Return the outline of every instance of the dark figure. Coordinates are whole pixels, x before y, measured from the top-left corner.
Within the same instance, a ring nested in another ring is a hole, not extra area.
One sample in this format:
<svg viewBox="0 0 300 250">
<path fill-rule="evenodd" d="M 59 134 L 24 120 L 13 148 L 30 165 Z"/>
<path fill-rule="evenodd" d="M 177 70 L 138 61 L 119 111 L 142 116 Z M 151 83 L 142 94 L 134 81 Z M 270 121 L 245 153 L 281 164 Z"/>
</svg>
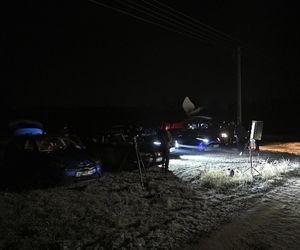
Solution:
<svg viewBox="0 0 300 250">
<path fill-rule="evenodd" d="M 236 125 L 235 127 L 235 122 L 233 121 L 231 122 L 229 122 L 228 125 L 228 129 L 229 137 L 228 135 L 229 139 L 229 144 L 232 145 L 234 141 L 234 132 Z"/>
<path fill-rule="evenodd" d="M 61 135 L 66 138 L 68 138 L 72 140 L 76 143 L 77 143 L 76 147 L 79 148 L 84 149 L 85 147 L 79 136 L 74 133 L 73 130 L 72 131 L 66 123 L 63 128 L 61 130 Z"/>
<path fill-rule="evenodd" d="M 163 124 L 162 129 L 158 130 L 158 139 L 159 139 L 161 143 L 162 155 L 163 160 L 162 169 L 163 171 L 168 172 L 169 160 L 170 148 L 172 139 L 171 134 L 166 128 Z"/>
<path fill-rule="evenodd" d="M 229 168 L 228 167 L 229 176 L 232 177 L 234 176 L 234 170 Z"/>
<path fill-rule="evenodd" d="M 234 134 L 236 138 L 237 147 L 239 151 L 240 155 L 242 155 L 245 149 L 247 140 L 246 141 L 247 136 L 247 132 L 243 125 L 239 123 L 236 127 L 234 133 Z"/>
<path fill-rule="evenodd" d="M 59 133 L 60 131 L 61 136 L 68 137 L 69 137 L 70 133 L 70 130 L 68 125 L 66 123 L 62 129 L 60 129 Z"/>
</svg>

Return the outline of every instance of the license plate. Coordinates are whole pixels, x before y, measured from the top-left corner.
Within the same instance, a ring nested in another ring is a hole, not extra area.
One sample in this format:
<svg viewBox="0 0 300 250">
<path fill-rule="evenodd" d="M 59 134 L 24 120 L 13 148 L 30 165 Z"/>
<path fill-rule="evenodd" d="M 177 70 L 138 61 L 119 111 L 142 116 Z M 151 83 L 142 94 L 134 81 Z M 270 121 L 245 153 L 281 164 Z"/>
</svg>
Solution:
<svg viewBox="0 0 300 250">
<path fill-rule="evenodd" d="M 78 172 L 76 173 L 76 177 L 85 176 L 92 175 L 94 172 L 94 170 L 87 170 L 89 171 L 84 171 Z"/>
<path fill-rule="evenodd" d="M 213 147 L 220 147 L 218 146 L 220 145 L 217 144 L 213 145 Z"/>
</svg>

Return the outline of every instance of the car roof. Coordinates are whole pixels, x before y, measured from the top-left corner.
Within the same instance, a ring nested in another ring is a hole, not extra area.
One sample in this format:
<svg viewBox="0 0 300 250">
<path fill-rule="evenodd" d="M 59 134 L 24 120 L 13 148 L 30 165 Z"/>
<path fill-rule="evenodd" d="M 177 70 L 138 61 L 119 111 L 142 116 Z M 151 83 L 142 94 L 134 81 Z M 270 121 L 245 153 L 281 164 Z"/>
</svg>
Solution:
<svg viewBox="0 0 300 250">
<path fill-rule="evenodd" d="M 42 123 L 38 121 L 32 120 L 18 119 L 20 120 L 15 120 L 10 122 L 8 125 L 9 128 L 17 128 L 28 127 L 28 126 L 30 127 L 43 128 L 43 124 Z"/>
<path fill-rule="evenodd" d="M 38 134 L 36 135 L 32 134 L 34 135 L 27 134 L 23 134 L 25 135 L 20 135 L 14 136 L 14 139 L 31 139 L 29 138 L 33 139 L 46 138 L 65 138 L 62 136 L 56 136 L 45 134 Z"/>
</svg>

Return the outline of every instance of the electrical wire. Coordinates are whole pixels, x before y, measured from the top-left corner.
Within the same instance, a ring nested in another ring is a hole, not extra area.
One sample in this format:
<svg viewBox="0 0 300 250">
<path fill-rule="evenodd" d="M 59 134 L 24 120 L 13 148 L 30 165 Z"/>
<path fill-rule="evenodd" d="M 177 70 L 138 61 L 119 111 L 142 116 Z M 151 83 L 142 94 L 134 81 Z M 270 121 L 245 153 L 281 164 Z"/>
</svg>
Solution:
<svg viewBox="0 0 300 250">
<path fill-rule="evenodd" d="M 139 0 L 151 6 L 176 18 L 181 21 L 185 22 L 190 25 L 191 25 L 200 30 L 203 32 L 208 33 L 208 35 L 211 35 L 216 37 L 217 38 L 222 39 L 226 41 L 229 41 L 234 42 L 234 40 L 233 38 L 229 38 L 225 36 L 221 33 L 216 30 L 211 30 L 213 29 L 212 27 L 208 28 L 196 23 L 192 21 L 190 21 L 194 19 L 184 14 L 185 16 L 185 18 L 182 17 L 182 14 L 181 16 L 169 10 L 163 9 L 152 3 L 149 3 L 149 1 L 141 0 Z M 170 6 L 169 9 L 172 9 Z M 158 3 L 162 5 L 164 4 Z M 153 1 L 156 2 L 158 1 Z M 165 4 L 164 6 L 166 6 Z"/>
<path fill-rule="evenodd" d="M 161 28 L 166 29 L 170 31 L 175 32 L 188 37 L 196 39 L 207 45 L 211 45 L 214 43 L 216 43 L 211 40 L 211 38 L 206 38 L 197 34 L 196 35 L 186 30 L 180 30 L 168 27 L 168 26 L 156 22 L 137 15 L 127 11 L 102 2 L 98 0 L 87 0 L 93 3 L 113 10 L 121 13 L 135 18 L 147 23 L 161 27 Z M 156 19 L 157 19 L 157 17 L 153 17 Z"/>
<path fill-rule="evenodd" d="M 178 28 L 178 25 L 184 27 L 179 29 L 183 29 L 184 31 L 200 37 L 206 39 L 210 40 L 212 42 L 217 38 L 208 35 L 202 32 L 200 34 L 199 29 L 191 27 L 190 25 L 182 23 L 182 22 L 151 9 L 135 2 L 136 1 L 127 0 L 123 1 L 117 0 L 117 2 L 135 10 L 139 11 L 143 13 L 159 20 L 167 23 L 172 26 L 174 26 Z M 132 6 L 133 3 L 136 6 Z M 124 3 L 126 2 L 124 1 L 128 2 L 130 3 Z"/>
<path fill-rule="evenodd" d="M 134 18 L 150 24 L 158 26 L 169 31 L 177 33 L 191 38 L 196 39 L 207 45 L 211 45 L 211 42 L 208 40 L 202 39 L 193 35 L 188 34 L 169 27 L 147 19 L 143 17 L 138 16 L 129 12 L 113 6 L 100 2 L 97 0 L 87 0 L 93 3 L 101 6 L 115 11 L 132 17 Z"/>
<path fill-rule="evenodd" d="M 174 9 L 174 8 L 171 7 L 156 0 L 151 0 L 154 2 L 155 2 L 160 5 L 182 16 L 189 19 L 194 22 L 200 25 L 205 27 L 210 30 L 214 31 L 214 32 L 219 34 L 233 41 L 239 41 L 235 38 L 234 38 L 231 36 L 212 27 L 203 23 L 196 19 L 191 17 L 186 14 Z"/>
</svg>

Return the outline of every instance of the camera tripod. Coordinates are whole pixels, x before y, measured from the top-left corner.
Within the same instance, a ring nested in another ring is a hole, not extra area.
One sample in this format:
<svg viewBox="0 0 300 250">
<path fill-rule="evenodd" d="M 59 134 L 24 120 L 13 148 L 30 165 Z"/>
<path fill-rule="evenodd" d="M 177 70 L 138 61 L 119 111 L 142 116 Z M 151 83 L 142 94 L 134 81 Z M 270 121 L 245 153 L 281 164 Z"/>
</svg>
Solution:
<svg viewBox="0 0 300 250">
<path fill-rule="evenodd" d="M 137 136 L 134 136 L 133 139 L 133 147 L 130 147 L 123 160 L 122 164 L 120 166 L 119 170 L 122 170 L 124 165 L 126 162 L 128 157 L 132 150 L 133 149 L 135 150 L 135 154 L 138 166 L 140 178 L 140 180 L 142 187 L 144 187 L 144 183 L 143 172 L 145 173 L 145 166 L 141 156 L 140 153 L 137 141 Z"/>
<path fill-rule="evenodd" d="M 251 173 L 252 178 L 253 176 L 253 172 L 256 171 L 259 175 L 263 175 L 253 166 L 253 156 L 252 152 L 254 148 L 255 150 L 256 146 L 255 141 L 254 139 L 250 139 L 249 144 L 248 142 L 249 148 L 248 146 L 249 150 L 250 165 L 251 166 L 247 168 L 244 172 L 244 173 L 250 169 Z"/>
</svg>

